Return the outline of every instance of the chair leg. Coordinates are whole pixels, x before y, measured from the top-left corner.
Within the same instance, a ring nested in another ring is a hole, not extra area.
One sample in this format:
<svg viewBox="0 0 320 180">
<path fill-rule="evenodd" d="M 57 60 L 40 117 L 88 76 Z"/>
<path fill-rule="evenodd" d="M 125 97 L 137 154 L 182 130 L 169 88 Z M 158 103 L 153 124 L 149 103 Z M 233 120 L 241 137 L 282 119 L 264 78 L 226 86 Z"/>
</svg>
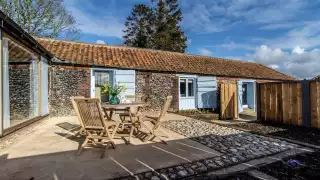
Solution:
<svg viewBox="0 0 320 180">
<path fill-rule="evenodd" d="M 149 141 L 153 141 L 156 137 L 157 138 L 164 144 L 167 144 L 166 141 L 163 140 L 160 136 L 156 135 L 153 133 L 151 134 L 144 139 L 143 142 Z"/>
<path fill-rule="evenodd" d="M 136 126 L 132 125 L 130 132 L 128 143 L 130 144 L 131 143 L 131 139 L 133 135 L 135 128 L 135 127 Z"/>
<path fill-rule="evenodd" d="M 89 139 L 87 136 L 84 142 L 83 142 L 81 146 L 79 146 L 77 154 L 77 156 L 80 155 L 81 152 L 86 145 L 88 143 Z"/>
<path fill-rule="evenodd" d="M 125 121 L 125 116 L 120 116 L 120 119 L 122 123 L 126 122 Z M 123 131 L 125 127 L 123 123 L 122 125 L 121 123 L 121 130 Z"/>
<path fill-rule="evenodd" d="M 110 143 L 114 150 L 115 149 L 116 149 L 115 143 L 112 141 L 110 141 Z"/>
<path fill-rule="evenodd" d="M 104 148 L 103 147 L 103 151 L 100 157 L 100 159 L 103 159 L 104 155 L 108 148 L 109 144 L 106 144 Z"/>
<path fill-rule="evenodd" d="M 120 127 L 119 128 L 120 124 L 119 122 L 118 125 L 117 123 L 113 130 L 110 136 L 111 141 L 112 140 L 116 134 L 118 130 Z"/>
<path fill-rule="evenodd" d="M 167 142 L 163 140 L 160 136 L 157 136 L 157 137 L 162 143 L 167 145 Z"/>
</svg>

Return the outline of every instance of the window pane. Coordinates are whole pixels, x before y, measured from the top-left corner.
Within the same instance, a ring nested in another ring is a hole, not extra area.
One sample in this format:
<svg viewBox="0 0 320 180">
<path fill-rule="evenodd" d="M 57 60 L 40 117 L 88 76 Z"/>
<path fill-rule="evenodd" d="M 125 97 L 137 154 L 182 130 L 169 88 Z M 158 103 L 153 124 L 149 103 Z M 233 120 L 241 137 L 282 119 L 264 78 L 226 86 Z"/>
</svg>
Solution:
<svg viewBox="0 0 320 180">
<path fill-rule="evenodd" d="M 193 79 L 189 79 L 188 82 L 188 96 L 189 96 L 193 97 L 194 95 L 194 80 Z"/>
<path fill-rule="evenodd" d="M 99 72 L 99 71 L 97 72 L 96 70 L 95 75 L 95 86 L 100 86 L 108 83 L 109 79 L 109 72 Z"/>
<path fill-rule="evenodd" d="M 5 38 L 6 43 L 4 46 L 4 54 L 6 70 L 4 74 L 4 78 L 6 83 L 6 90 L 5 92 L 8 99 L 9 110 L 6 112 L 5 121 L 5 128 L 11 127 L 17 125 L 26 121 L 32 118 L 39 116 L 39 100 L 38 93 L 39 85 L 38 80 L 39 76 L 38 71 L 38 65 L 39 59 L 38 55 L 22 46 L 9 38 Z"/>
<path fill-rule="evenodd" d="M 186 80 L 184 79 L 180 79 L 180 97 L 186 97 Z"/>
</svg>

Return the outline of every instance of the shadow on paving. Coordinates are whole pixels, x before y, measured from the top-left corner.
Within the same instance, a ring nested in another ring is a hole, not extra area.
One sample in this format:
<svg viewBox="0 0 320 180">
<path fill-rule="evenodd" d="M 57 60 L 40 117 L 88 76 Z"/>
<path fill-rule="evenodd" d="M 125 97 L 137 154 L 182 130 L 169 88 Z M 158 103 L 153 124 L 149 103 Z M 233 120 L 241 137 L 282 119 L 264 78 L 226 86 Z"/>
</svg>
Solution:
<svg viewBox="0 0 320 180">
<path fill-rule="evenodd" d="M 146 179 L 177 179 L 204 173 L 226 167 L 253 159 L 270 155 L 285 151 L 291 148 L 289 144 L 278 141 L 274 142 L 267 138 L 261 139 L 248 133 L 240 133 L 224 136 L 220 136 L 213 134 L 189 138 L 167 141 L 168 145 L 157 143 L 153 143 L 137 145 L 116 144 L 116 149 L 108 149 L 105 154 L 104 159 L 99 159 L 103 149 L 95 148 L 87 148 L 83 150 L 80 156 L 76 156 L 77 149 L 71 150 L 65 150 L 63 146 L 72 143 L 82 144 L 84 138 L 73 137 L 68 133 L 54 132 L 60 139 L 50 141 L 48 136 L 48 141 L 44 145 L 40 146 L 40 142 L 34 141 L 29 144 L 29 149 L 19 149 L 15 151 L 23 152 L 23 156 L 17 157 L 12 157 L 11 153 L 4 154 L 0 156 L 0 179 L 35 179 L 33 180 L 53 179 L 57 180 L 64 179 L 110 179 L 114 178 L 133 179 L 137 177 L 140 179 L 148 178 Z M 61 149 L 57 152 L 47 152 L 52 148 Z M 40 149 L 44 150 L 40 153 L 34 153 Z M 57 140 L 63 141 L 66 144 L 60 143 Z M 69 125 L 72 130 L 75 126 Z M 61 124 L 56 125 L 61 126 Z"/>
</svg>

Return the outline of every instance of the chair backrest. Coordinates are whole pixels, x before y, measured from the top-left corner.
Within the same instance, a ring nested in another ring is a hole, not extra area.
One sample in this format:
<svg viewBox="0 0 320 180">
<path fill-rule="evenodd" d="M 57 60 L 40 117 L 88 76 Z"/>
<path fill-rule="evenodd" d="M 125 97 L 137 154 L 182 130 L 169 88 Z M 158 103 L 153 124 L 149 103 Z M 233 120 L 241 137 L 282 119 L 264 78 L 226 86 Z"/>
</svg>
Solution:
<svg viewBox="0 0 320 180">
<path fill-rule="evenodd" d="M 78 110 L 79 116 L 83 126 L 86 129 L 92 129 L 90 128 L 99 129 L 104 129 L 107 127 L 106 126 L 103 115 L 102 109 L 100 104 L 100 100 L 97 98 L 74 98 L 75 105 Z"/>
<path fill-rule="evenodd" d="M 167 96 L 163 106 L 161 110 L 161 111 L 158 121 L 162 121 L 168 110 L 171 104 L 172 100 L 172 96 Z"/>
<path fill-rule="evenodd" d="M 79 112 L 79 110 L 77 106 L 75 101 L 74 100 L 74 99 L 79 98 L 86 98 L 83 96 L 72 96 L 70 99 L 72 103 L 72 105 L 76 114 L 78 120 L 81 126 L 83 126 Z"/>
</svg>

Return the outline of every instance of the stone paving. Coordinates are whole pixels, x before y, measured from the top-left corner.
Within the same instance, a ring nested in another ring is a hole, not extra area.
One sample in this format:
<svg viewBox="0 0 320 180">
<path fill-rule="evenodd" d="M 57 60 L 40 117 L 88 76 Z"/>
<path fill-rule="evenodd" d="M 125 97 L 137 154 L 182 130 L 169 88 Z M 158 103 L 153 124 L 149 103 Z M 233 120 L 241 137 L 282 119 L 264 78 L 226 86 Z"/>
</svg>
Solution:
<svg viewBox="0 0 320 180">
<path fill-rule="evenodd" d="M 261 136 L 213 124 L 193 119 L 187 119 L 185 120 L 175 120 L 167 121 L 164 125 L 164 127 L 200 143 L 221 153 L 223 155 L 212 158 L 205 159 L 190 163 L 185 164 L 178 166 L 157 170 L 152 172 L 137 174 L 135 178 L 142 179 L 160 180 L 161 179 L 174 179 L 192 176 L 221 168 L 226 167 L 248 161 L 256 158 L 260 158 L 289 150 L 299 146 L 276 139 Z M 132 177 L 128 177 L 128 179 L 135 179 Z"/>
<path fill-rule="evenodd" d="M 165 117 L 169 120 L 164 125 L 166 132 L 170 134 L 171 139 L 167 139 L 168 145 L 151 142 L 146 144 L 137 139 L 133 139 L 132 145 L 119 144 L 117 150 L 108 150 L 105 159 L 98 159 L 100 149 L 87 149 L 79 156 L 74 155 L 78 145 L 78 139 L 72 139 L 67 130 L 62 129 L 58 124 L 65 123 L 69 123 L 73 124 L 77 122 L 75 117 L 70 117 L 51 119 L 42 125 L 36 131 L 28 134 L 28 138 L 22 137 L 16 140 L 15 144 L 0 151 L 0 162 L 3 166 L 0 169 L 0 179 L 18 179 L 22 177 L 31 177 L 43 179 L 53 175 L 63 179 L 80 179 L 86 177 L 95 177 L 95 179 L 106 179 L 110 178 L 125 179 L 149 179 L 153 180 L 170 179 L 176 179 L 197 176 L 237 165 L 250 160 L 284 152 L 294 149 L 297 145 L 266 137 L 252 134 L 237 130 L 173 114 L 169 114 Z M 40 167 L 41 172 L 37 171 Z"/>
</svg>

